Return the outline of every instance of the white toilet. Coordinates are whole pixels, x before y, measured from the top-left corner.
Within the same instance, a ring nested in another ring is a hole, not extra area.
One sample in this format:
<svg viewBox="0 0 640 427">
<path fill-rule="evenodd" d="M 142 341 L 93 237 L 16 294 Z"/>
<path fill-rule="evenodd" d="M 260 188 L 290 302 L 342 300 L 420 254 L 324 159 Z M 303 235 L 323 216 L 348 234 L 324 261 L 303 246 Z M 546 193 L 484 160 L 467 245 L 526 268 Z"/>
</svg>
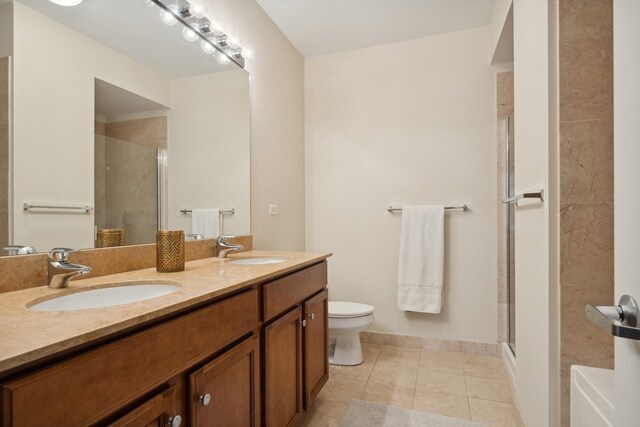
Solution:
<svg viewBox="0 0 640 427">
<path fill-rule="evenodd" d="M 374 307 L 370 305 L 358 303 L 337 301 L 329 301 L 328 318 L 330 344 L 329 353 L 329 363 L 336 365 L 357 365 L 363 362 L 363 358 L 359 334 L 366 329 L 373 323 L 374 317 L 373 315 Z"/>
</svg>

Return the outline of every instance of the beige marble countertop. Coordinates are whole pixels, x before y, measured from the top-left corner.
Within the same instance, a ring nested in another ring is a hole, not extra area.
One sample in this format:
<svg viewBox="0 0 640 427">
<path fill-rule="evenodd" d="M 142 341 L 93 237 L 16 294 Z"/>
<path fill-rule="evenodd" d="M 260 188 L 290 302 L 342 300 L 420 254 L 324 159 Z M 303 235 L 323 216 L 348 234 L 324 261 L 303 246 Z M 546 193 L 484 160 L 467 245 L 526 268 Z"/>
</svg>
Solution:
<svg viewBox="0 0 640 427">
<path fill-rule="evenodd" d="M 91 342 L 196 304 L 316 263 L 330 256 L 330 253 L 285 252 L 264 251 L 247 251 L 225 259 L 209 258 L 187 262 L 185 271 L 176 273 L 159 273 L 153 268 L 133 271 L 83 280 L 71 281 L 70 288 L 64 289 L 34 288 L 0 294 L 0 375 L 13 371 L 23 365 L 30 364 L 44 358 Z M 32 311 L 27 307 L 37 301 L 83 289 L 92 288 L 111 283 L 150 281 L 177 281 L 182 288 L 171 294 L 139 302 L 104 308 L 59 312 Z M 234 265 L 227 262 L 233 258 L 286 257 L 287 261 L 281 263 L 258 265 Z"/>
</svg>

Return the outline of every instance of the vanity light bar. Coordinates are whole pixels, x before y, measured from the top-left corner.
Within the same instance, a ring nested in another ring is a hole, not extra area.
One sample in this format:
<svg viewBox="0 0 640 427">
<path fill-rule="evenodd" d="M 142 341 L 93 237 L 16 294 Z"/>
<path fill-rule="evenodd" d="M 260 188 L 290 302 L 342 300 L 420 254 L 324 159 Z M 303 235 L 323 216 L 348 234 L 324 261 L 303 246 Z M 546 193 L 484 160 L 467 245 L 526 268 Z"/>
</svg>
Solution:
<svg viewBox="0 0 640 427">
<path fill-rule="evenodd" d="M 212 21 L 205 16 L 205 9 L 199 1 L 194 1 L 180 0 L 176 1 L 162 0 L 148 0 L 159 6 L 162 10 L 163 18 L 163 22 L 170 25 L 178 21 L 184 25 L 183 33 L 186 39 L 190 41 L 201 39 L 201 44 L 203 52 L 207 54 L 212 54 L 217 57 L 218 61 L 222 64 L 232 61 L 244 69 L 245 63 L 245 58 L 250 55 L 252 49 L 244 48 L 231 37 L 215 26 Z M 167 22 L 166 16 L 169 16 L 173 22 Z"/>
</svg>

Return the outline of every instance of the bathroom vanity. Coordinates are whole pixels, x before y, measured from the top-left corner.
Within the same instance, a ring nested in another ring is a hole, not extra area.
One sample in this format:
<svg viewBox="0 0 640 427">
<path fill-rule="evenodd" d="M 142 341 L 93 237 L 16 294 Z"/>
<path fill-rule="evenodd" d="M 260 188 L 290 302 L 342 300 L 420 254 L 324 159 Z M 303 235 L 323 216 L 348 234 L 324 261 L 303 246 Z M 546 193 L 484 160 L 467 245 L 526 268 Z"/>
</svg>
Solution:
<svg viewBox="0 0 640 427">
<path fill-rule="evenodd" d="M 328 378 L 327 335 L 327 254 L 276 253 L 287 261 L 266 265 L 234 265 L 223 259 L 211 258 L 189 262 L 184 272 L 168 275 L 147 269 L 73 282 L 70 291 L 37 288 L 3 294 L 0 304 L 0 332 L 5 340 L 0 349 L 0 380 L 2 392 L 1 426 L 65 425 L 161 426 L 165 425 L 282 426 L 294 425 L 305 410 L 309 408 Z M 118 282 L 118 287 L 161 279 L 180 283 L 180 289 L 174 293 L 145 301 L 97 309 L 62 312 L 40 312 L 29 309 L 34 303 L 67 292 L 77 292 Z M 241 258 L 264 256 L 264 252 L 241 253 Z"/>
</svg>

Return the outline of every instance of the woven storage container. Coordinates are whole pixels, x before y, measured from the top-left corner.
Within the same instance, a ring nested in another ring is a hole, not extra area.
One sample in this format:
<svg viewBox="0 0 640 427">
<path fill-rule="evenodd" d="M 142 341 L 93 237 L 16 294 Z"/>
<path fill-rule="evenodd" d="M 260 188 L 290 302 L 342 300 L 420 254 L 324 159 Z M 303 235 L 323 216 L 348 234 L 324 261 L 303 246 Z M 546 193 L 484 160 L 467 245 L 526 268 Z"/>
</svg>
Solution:
<svg viewBox="0 0 640 427">
<path fill-rule="evenodd" d="M 185 267 L 185 238 L 184 231 L 178 231 L 158 230 L 156 240 L 156 268 L 158 272 L 175 272 L 184 271 Z"/>
<path fill-rule="evenodd" d="M 124 229 L 100 229 L 97 231 L 96 242 L 96 248 L 102 248 L 124 246 Z"/>
</svg>

